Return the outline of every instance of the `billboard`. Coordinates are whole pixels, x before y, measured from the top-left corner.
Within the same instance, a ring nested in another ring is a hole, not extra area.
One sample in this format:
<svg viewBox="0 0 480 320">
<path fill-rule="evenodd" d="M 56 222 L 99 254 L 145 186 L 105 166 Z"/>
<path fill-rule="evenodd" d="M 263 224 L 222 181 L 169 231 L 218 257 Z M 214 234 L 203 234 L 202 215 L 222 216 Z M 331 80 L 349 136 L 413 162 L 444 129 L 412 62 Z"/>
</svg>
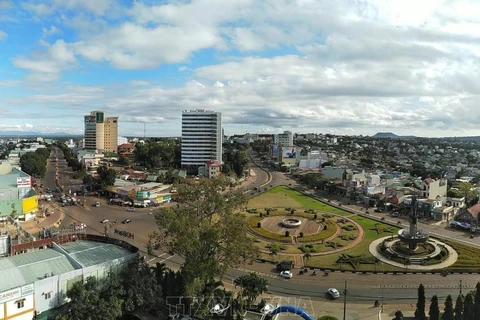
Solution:
<svg viewBox="0 0 480 320">
<path fill-rule="evenodd" d="M 29 176 L 27 177 L 17 177 L 17 188 L 22 188 L 31 187 L 31 177 Z"/>
<path fill-rule="evenodd" d="M 38 210 L 38 196 L 34 196 L 22 199 L 22 210 L 23 214 L 28 214 Z"/>
<path fill-rule="evenodd" d="M 103 123 L 104 121 L 104 113 L 102 112 L 97 112 L 96 115 L 96 123 Z"/>
<path fill-rule="evenodd" d="M 285 158 L 294 159 L 296 158 L 296 147 L 294 146 L 289 146 L 291 147 L 286 147 L 282 148 L 282 158 L 285 159 Z"/>
</svg>

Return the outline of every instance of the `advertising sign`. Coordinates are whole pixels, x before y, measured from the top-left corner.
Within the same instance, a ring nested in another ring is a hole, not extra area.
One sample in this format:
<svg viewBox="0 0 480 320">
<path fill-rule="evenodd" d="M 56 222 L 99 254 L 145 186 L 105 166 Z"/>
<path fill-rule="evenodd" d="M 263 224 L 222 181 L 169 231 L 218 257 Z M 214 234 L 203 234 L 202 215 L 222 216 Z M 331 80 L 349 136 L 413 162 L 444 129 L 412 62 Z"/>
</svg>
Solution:
<svg viewBox="0 0 480 320">
<path fill-rule="evenodd" d="M 104 113 L 102 112 L 97 112 L 96 115 L 96 123 L 103 123 L 104 121 Z"/>
<path fill-rule="evenodd" d="M 21 295 L 24 296 L 30 295 L 34 293 L 34 284 L 28 284 L 30 285 L 26 285 L 21 288 Z"/>
<path fill-rule="evenodd" d="M 22 188 L 31 187 L 31 178 L 30 176 L 28 177 L 17 177 L 17 188 Z"/>
<path fill-rule="evenodd" d="M 0 293 L 0 303 L 2 303 L 22 297 L 21 296 L 21 292 L 20 288 L 16 288 L 2 293 Z"/>
<path fill-rule="evenodd" d="M 296 150 L 295 146 L 290 146 L 292 147 L 286 147 L 282 148 L 282 158 L 288 158 L 292 159 L 296 158 Z"/>
<path fill-rule="evenodd" d="M 144 198 L 149 198 L 150 196 L 150 191 L 137 191 L 136 193 L 136 197 L 141 199 Z"/>
</svg>

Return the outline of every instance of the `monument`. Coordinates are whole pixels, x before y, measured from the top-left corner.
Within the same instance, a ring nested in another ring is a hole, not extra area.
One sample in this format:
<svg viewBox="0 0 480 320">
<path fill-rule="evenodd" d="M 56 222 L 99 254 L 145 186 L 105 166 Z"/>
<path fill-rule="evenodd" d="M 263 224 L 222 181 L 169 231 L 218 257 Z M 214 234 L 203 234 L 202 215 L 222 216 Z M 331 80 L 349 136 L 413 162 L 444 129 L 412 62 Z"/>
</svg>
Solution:
<svg viewBox="0 0 480 320">
<path fill-rule="evenodd" d="M 413 253 L 417 248 L 418 244 L 427 242 L 429 237 L 428 233 L 424 230 L 419 230 L 417 226 L 418 218 L 418 208 L 417 201 L 415 193 L 414 193 L 412 198 L 411 207 L 409 218 L 409 229 L 403 229 L 398 232 L 398 236 L 401 241 L 409 246 L 408 247 Z"/>
</svg>

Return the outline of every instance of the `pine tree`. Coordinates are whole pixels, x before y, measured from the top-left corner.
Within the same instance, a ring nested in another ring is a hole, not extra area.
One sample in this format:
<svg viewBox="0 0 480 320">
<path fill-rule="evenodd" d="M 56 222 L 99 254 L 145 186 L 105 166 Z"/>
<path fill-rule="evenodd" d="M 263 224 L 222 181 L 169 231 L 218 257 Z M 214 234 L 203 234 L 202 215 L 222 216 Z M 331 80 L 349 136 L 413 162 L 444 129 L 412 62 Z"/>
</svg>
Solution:
<svg viewBox="0 0 480 320">
<path fill-rule="evenodd" d="M 474 319 L 480 319 L 480 282 L 477 282 L 475 294 L 474 305 L 473 311 Z"/>
<path fill-rule="evenodd" d="M 437 295 L 434 295 L 430 300 L 431 302 L 429 310 L 429 320 L 440 320 L 439 318 L 440 312 L 438 303 L 438 299 Z"/>
<path fill-rule="evenodd" d="M 425 304 L 426 300 L 425 295 L 425 289 L 423 284 L 420 284 L 419 288 L 418 289 L 418 298 L 416 306 L 415 315 L 415 319 L 418 320 L 424 320 L 426 319 L 425 308 Z"/>
<path fill-rule="evenodd" d="M 454 320 L 454 314 L 453 299 L 451 295 L 448 295 L 445 302 L 444 307 L 445 305 L 444 312 L 442 318 L 442 320 Z"/>
<path fill-rule="evenodd" d="M 473 295 L 470 291 L 466 296 L 464 303 L 464 309 L 463 316 L 463 320 L 475 320 L 474 315 L 474 300 Z"/>
<path fill-rule="evenodd" d="M 456 300 L 455 309 L 455 320 L 463 320 L 463 314 L 464 298 L 462 294 L 459 294 Z"/>
</svg>

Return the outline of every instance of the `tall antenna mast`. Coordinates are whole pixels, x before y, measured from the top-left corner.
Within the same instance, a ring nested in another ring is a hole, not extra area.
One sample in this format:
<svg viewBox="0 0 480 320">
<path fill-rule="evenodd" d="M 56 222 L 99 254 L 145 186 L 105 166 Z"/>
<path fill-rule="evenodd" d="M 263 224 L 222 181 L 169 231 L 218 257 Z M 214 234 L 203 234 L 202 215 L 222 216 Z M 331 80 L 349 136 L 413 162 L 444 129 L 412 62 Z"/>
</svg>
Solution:
<svg viewBox="0 0 480 320">
<path fill-rule="evenodd" d="M 146 123 L 144 123 L 144 141 L 146 138 Z"/>
</svg>

